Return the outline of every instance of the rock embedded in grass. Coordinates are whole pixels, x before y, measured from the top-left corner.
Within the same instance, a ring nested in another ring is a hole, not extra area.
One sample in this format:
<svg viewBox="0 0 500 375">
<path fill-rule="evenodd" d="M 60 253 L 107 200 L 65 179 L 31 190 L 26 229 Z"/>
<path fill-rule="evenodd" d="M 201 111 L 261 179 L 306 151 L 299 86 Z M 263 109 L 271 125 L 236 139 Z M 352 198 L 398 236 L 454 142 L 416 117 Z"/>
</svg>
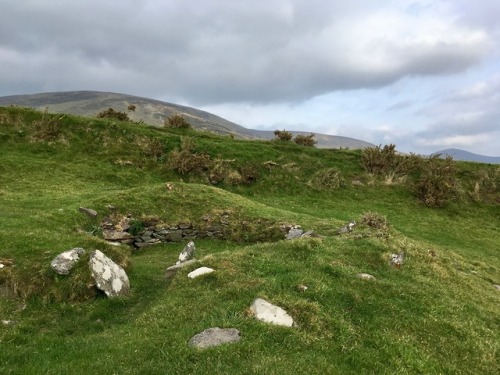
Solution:
<svg viewBox="0 0 500 375">
<path fill-rule="evenodd" d="M 303 235 L 304 231 L 299 227 L 295 227 L 291 229 L 290 230 L 286 236 L 285 240 L 291 240 L 296 238 L 300 238 Z"/>
<path fill-rule="evenodd" d="M 180 253 L 179 258 L 177 264 L 179 264 L 192 259 L 196 250 L 195 245 L 193 241 L 190 241 L 184 248 L 182 252 Z"/>
<path fill-rule="evenodd" d="M 124 269 L 105 255 L 99 250 L 95 250 L 91 255 L 89 263 L 93 278 L 95 279 L 97 288 L 103 291 L 109 298 L 128 295 L 130 291 L 130 284 L 129 279 Z"/>
<path fill-rule="evenodd" d="M 223 328 L 215 327 L 213 328 L 209 328 L 199 333 L 192 337 L 189 341 L 189 345 L 200 349 L 204 349 L 210 347 L 221 345 L 227 343 L 233 343 L 241 340 L 240 331 L 234 328 Z"/>
<path fill-rule="evenodd" d="M 356 276 L 361 279 L 364 280 L 371 280 L 375 281 L 377 279 L 374 276 L 367 273 L 358 273 Z"/>
<path fill-rule="evenodd" d="M 193 279 L 200 276 L 212 273 L 216 270 L 213 269 L 208 267 L 202 267 L 198 268 L 188 274 L 188 278 Z"/>
<path fill-rule="evenodd" d="M 96 217 L 97 215 L 97 211 L 93 209 L 82 207 L 81 208 L 80 206 L 79 211 L 84 213 L 91 217 Z"/>
<path fill-rule="evenodd" d="M 256 298 L 250 307 L 250 310 L 256 319 L 271 324 L 292 327 L 294 322 L 291 316 L 282 308 L 272 304 L 264 299 Z"/>
<path fill-rule="evenodd" d="M 51 263 L 51 267 L 57 274 L 62 275 L 68 275 L 73 267 L 78 262 L 80 255 L 83 255 L 86 251 L 82 248 L 74 248 L 64 252 L 58 255 L 53 259 Z"/>
</svg>

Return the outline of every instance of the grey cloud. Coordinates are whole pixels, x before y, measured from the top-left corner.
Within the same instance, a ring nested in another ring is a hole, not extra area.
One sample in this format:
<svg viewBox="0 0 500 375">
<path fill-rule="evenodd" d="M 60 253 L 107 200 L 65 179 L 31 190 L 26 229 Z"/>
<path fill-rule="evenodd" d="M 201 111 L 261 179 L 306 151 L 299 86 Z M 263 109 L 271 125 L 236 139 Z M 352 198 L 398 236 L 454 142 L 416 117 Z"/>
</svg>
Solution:
<svg viewBox="0 0 500 375">
<path fill-rule="evenodd" d="M 318 1 L 313 5 L 300 1 L 237 2 L 233 1 L 188 2 L 180 1 L 76 1 L 9 1 L 4 7 L 0 26 L 0 79 L 3 83 L 0 94 L 24 93 L 29 86 L 34 91 L 77 89 L 81 88 L 120 91 L 127 93 L 184 100 L 197 105 L 231 102 L 248 102 L 261 103 L 301 101 L 332 91 L 384 86 L 410 75 L 435 75 L 459 72 L 478 62 L 489 49 L 489 37 L 478 27 L 464 31 L 461 26 L 450 21 L 450 35 L 438 35 L 434 42 L 421 44 L 421 40 L 430 36 L 416 34 L 401 44 L 395 43 L 401 30 L 363 29 L 363 21 L 369 16 L 377 17 L 380 7 L 363 1 Z M 469 42 L 452 34 L 456 31 L 459 37 L 468 32 L 475 37 Z M 393 0 L 392 5 L 401 3 Z"/>
</svg>

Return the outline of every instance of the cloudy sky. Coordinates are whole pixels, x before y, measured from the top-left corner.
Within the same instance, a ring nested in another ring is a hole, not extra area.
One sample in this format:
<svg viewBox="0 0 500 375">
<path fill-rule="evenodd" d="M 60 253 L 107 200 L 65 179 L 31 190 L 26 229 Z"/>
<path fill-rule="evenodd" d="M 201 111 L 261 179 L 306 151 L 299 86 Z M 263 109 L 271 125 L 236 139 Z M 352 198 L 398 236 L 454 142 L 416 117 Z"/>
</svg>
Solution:
<svg viewBox="0 0 500 375">
<path fill-rule="evenodd" d="M 0 0 L 0 96 L 55 91 L 84 90 L 112 91 L 157 99 L 203 109 L 249 128 L 300 130 L 353 137 L 379 144 L 395 143 L 401 151 L 425 153 L 453 147 L 493 156 L 500 155 L 500 0 L 274 0 L 250 1 L 221 0 Z"/>
</svg>

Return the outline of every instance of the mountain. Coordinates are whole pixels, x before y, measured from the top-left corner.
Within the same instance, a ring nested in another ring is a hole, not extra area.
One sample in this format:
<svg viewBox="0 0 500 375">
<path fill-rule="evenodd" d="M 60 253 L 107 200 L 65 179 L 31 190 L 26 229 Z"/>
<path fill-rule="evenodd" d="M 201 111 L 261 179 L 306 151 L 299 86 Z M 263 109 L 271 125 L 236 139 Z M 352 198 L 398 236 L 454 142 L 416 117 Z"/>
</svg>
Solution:
<svg viewBox="0 0 500 375">
<path fill-rule="evenodd" d="M 152 99 L 116 93 L 88 91 L 73 91 L 71 92 L 55 92 L 26 95 L 5 96 L 0 98 L 0 106 L 12 105 L 35 108 L 53 113 L 67 113 L 76 115 L 94 117 L 101 111 L 111 108 L 117 111 L 126 112 L 129 105 L 133 105 L 137 108 L 132 112 L 128 112 L 129 117 L 134 121 L 139 121 L 156 126 L 162 126 L 166 118 L 176 114 L 180 114 L 186 117 L 188 121 L 194 128 L 218 133 L 231 135 L 243 139 L 274 139 L 273 131 L 266 131 L 249 129 L 210 113 L 190 107 L 170 103 Z M 375 146 L 370 143 L 352 138 L 320 134 L 316 134 L 317 148 L 348 148 L 355 149 Z M 300 134 L 309 134 L 304 132 L 291 132 L 295 135 Z"/>
<path fill-rule="evenodd" d="M 485 163 L 494 164 L 500 164 L 500 157 L 496 157 L 481 155 L 473 153 L 464 150 L 452 148 L 450 149 L 446 149 L 433 154 L 439 154 L 443 157 L 450 156 L 455 160 L 468 161 Z"/>
</svg>

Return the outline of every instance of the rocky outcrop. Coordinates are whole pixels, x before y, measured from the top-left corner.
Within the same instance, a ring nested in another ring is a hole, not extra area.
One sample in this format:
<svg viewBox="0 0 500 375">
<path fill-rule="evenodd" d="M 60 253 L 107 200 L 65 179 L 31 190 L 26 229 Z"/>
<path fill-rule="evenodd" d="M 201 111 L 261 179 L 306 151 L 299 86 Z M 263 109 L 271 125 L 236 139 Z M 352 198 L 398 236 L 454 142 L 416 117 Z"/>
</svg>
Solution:
<svg viewBox="0 0 500 375">
<path fill-rule="evenodd" d="M 83 255 L 86 251 L 82 248 L 75 248 L 64 252 L 58 255 L 53 259 L 51 263 L 51 267 L 57 274 L 62 275 L 68 275 L 75 264 L 78 262 L 80 255 Z"/>
<path fill-rule="evenodd" d="M 123 268 L 114 262 L 100 251 L 96 249 L 91 255 L 89 263 L 92 275 L 96 283 L 97 288 L 103 291 L 109 298 L 128 295 L 130 291 L 130 283 L 128 277 Z"/>
</svg>

